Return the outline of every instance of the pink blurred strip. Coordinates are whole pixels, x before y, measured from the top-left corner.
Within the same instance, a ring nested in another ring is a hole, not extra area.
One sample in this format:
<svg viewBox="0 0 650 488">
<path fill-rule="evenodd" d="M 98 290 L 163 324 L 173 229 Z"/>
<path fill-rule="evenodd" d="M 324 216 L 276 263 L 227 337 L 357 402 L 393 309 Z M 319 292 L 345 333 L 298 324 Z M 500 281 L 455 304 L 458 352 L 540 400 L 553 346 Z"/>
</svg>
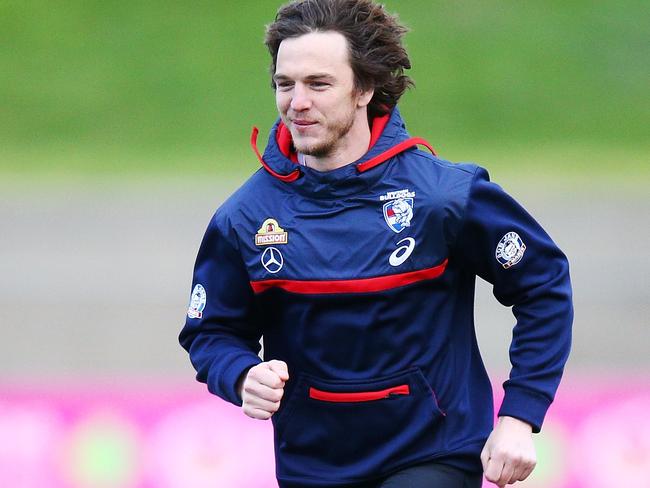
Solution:
<svg viewBox="0 0 650 488">
<path fill-rule="evenodd" d="M 178 383 L 158 381 L 100 380 L 91 381 L 42 383 L 0 381 L 0 486 L 74 488 L 87 486 L 149 488 L 211 487 L 215 486 L 251 488 L 275 487 L 271 423 L 249 419 L 239 409 L 209 394 L 201 384 L 188 382 Z M 606 378 L 585 375 L 566 378 L 548 414 L 541 434 L 535 437 L 538 454 L 538 466 L 530 479 L 517 485 L 523 488 L 574 488 L 649 487 L 650 475 L 650 377 L 611 376 Z M 496 407 L 501 401 L 500 381 L 495 381 Z"/>
</svg>

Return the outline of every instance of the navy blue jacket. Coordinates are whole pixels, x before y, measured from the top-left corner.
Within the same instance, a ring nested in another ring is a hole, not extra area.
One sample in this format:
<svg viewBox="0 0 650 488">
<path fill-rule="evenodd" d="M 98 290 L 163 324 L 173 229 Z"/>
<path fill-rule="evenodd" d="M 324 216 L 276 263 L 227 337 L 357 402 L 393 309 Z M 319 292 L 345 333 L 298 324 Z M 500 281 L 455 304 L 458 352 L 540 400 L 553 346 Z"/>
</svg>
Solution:
<svg viewBox="0 0 650 488">
<path fill-rule="evenodd" d="M 196 260 L 188 318 L 179 340 L 189 352 L 199 381 L 206 383 L 211 392 L 232 403 L 242 405 L 235 388 L 240 375 L 259 362 L 260 339 L 263 335 L 265 360 L 278 359 L 287 362 L 290 376 L 279 411 L 273 417 L 277 476 L 282 486 L 332 486 L 376 478 L 412 464 L 435 459 L 470 471 L 481 471 L 479 454 L 493 426 L 492 390 L 476 342 L 473 314 L 476 275 L 491 283 L 498 302 L 511 307 L 517 320 L 510 349 L 512 368 L 499 414 L 526 420 L 538 432 L 558 386 L 570 347 L 572 315 L 571 289 L 567 259 L 537 222 L 476 165 L 448 163 L 414 147 L 422 140 L 410 139 L 396 107 L 390 116 L 373 124 L 373 145 L 361 160 L 326 173 L 297 165 L 292 159 L 287 129 L 279 121 L 272 130 L 260 169 L 217 210 L 207 229 Z"/>
</svg>

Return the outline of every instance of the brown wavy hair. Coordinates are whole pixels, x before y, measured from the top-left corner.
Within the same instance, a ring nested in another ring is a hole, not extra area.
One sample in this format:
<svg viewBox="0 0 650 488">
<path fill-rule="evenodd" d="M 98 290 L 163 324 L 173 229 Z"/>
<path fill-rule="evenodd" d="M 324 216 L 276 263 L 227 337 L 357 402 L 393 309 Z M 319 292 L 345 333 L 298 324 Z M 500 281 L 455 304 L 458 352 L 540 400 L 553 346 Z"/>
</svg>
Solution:
<svg viewBox="0 0 650 488">
<path fill-rule="evenodd" d="M 374 89 L 374 95 L 368 107 L 369 117 L 386 114 L 395 105 L 407 88 L 414 85 L 412 79 L 404 74 L 404 70 L 412 68 L 409 57 L 401 41 L 408 29 L 399 22 L 396 16 L 386 12 L 383 6 L 370 0 L 295 0 L 282 6 L 278 11 L 274 22 L 267 26 L 265 41 L 272 58 L 271 67 L 271 77 L 275 73 L 278 52 L 280 44 L 284 39 L 297 37 L 311 32 L 336 31 L 344 35 L 348 42 L 350 64 L 354 74 L 356 88 L 362 91 Z M 272 81 L 273 89 L 276 84 Z"/>
</svg>

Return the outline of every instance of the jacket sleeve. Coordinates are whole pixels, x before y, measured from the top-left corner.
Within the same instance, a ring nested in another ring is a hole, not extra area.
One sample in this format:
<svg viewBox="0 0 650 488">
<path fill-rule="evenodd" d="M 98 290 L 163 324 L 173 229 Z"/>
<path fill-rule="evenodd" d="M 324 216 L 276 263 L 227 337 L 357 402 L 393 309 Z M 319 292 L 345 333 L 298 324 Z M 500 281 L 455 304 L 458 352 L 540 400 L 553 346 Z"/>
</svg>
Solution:
<svg viewBox="0 0 650 488">
<path fill-rule="evenodd" d="M 179 336 L 180 343 L 189 353 L 191 361 L 197 372 L 196 380 L 206 383 L 210 392 L 238 406 L 242 403 L 236 388 L 240 375 L 249 368 L 261 362 L 259 356 L 261 332 L 255 328 L 250 320 L 253 294 L 242 259 L 235 246 L 237 242 L 233 231 L 229 240 L 219 227 L 215 216 L 211 221 L 201 244 L 195 264 L 192 285 L 192 294 L 186 322 Z"/>
<path fill-rule="evenodd" d="M 527 211 L 497 185 L 490 182 L 487 171 L 479 167 L 473 178 L 463 218 L 452 251 L 461 266 L 492 284 L 494 295 L 501 304 L 511 307 L 516 320 L 510 350 L 511 371 L 509 378 L 503 385 L 506 394 L 497 415 L 514 417 L 532 424 L 534 433 L 540 431 L 546 412 L 554 398 L 570 349 L 573 314 L 572 295 L 568 262 L 565 256 L 546 233 Z"/>
</svg>

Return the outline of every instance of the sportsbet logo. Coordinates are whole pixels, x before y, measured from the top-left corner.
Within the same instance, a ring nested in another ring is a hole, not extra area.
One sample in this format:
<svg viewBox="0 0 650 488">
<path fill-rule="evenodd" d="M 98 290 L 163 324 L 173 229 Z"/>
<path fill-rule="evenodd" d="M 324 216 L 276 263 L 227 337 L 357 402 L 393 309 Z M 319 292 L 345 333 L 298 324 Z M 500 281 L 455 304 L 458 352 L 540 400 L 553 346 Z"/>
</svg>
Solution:
<svg viewBox="0 0 650 488">
<path fill-rule="evenodd" d="M 283 230 L 275 219 L 267 218 L 255 236 L 255 244 L 258 246 L 263 246 L 277 244 L 288 244 L 288 233 Z"/>
</svg>

